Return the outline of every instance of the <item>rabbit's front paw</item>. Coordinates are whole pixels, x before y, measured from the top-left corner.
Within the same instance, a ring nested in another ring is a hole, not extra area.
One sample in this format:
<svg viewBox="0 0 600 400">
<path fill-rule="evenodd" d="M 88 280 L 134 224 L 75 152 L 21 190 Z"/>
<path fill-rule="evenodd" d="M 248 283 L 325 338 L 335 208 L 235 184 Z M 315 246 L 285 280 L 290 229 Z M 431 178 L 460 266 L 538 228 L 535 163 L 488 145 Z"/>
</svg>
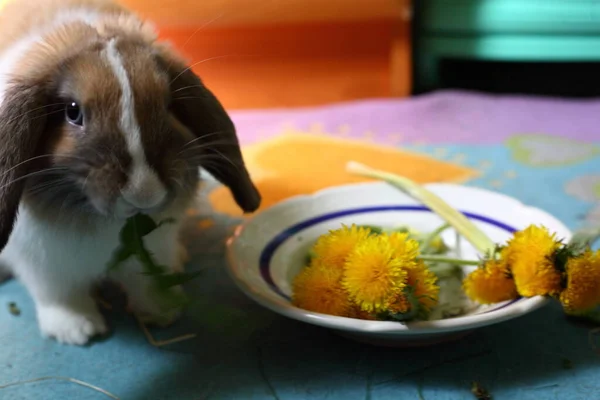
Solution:
<svg viewBox="0 0 600 400">
<path fill-rule="evenodd" d="M 90 308 L 83 311 L 63 305 L 52 305 L 48 306 L 38 306 L 38 318 L 41 331 L 44 336 L 54 338 L 60 343 L 76 345 L 84 345 L 88 343 L 89 339 L 97 335 L 101 335 L 107 332 L 106 324 L 100 313 L 94 308 Z"/>
</svg>

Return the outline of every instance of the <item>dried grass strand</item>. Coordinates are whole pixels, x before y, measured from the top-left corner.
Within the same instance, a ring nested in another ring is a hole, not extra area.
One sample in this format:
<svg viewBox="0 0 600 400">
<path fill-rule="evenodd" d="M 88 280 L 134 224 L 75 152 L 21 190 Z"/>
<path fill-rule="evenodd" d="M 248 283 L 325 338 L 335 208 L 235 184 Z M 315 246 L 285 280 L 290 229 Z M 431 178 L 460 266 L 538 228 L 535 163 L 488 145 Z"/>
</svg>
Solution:
<svg viewBox="0 0 600 400">
<path fill-rule="evenodd" d="M 156 347 L 161 347 L 175 343 L 195 338 L 198 335 L 194 334 L 188 334 L 169 339 L 165 340 L 156 340 L 153 336 L 148 329 L 146 325 L 138 315 L 134 315 L 137 322 L 140 328 L 144 334 L 148 342 L 152 345 Z"/>
<path fill-rule="evenodd" d="M 8 384 L 0 385 L 0 390 L 5 389 L 11 387 L 52 380 L 69 382 L 93 390 L 102 394 L 112 399 L 117 400 L 121 400 L 119 397 L 111 393 L 106 390 L 94 385 L 74 378 L 57 376 L 49 376 L 47 377 L 43 377 L 27 380 L 18 381 L 9 383 Z"/>
</svg>

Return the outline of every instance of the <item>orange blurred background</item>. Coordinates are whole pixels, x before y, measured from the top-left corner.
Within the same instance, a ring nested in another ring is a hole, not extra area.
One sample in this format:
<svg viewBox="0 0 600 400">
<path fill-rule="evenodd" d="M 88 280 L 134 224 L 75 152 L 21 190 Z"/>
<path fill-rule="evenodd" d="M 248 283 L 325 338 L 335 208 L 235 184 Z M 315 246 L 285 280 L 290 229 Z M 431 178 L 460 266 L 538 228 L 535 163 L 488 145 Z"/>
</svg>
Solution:
<svg viewBox="0 0 600 400">
<path fill-rule="evenodd" d="M 410 0 L 122 0 L 123 4 L 156 23 L 163 38 L 170 40 L 196 65 L 194 69 L 221 100 L 227 109 L 240 109 L 306 106 L 373 97 L 407 96 L 411 91 L 410 61 Z"/>
</svg>

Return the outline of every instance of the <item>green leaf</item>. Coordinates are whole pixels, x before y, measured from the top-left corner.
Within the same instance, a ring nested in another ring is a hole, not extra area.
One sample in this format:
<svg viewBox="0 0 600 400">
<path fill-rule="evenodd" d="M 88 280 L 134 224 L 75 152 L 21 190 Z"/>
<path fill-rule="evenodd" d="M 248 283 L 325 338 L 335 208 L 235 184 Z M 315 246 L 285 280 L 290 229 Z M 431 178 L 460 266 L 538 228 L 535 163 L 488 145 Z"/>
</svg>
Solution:
<svg viewBox="0 0 600 400">
<path fill-rule="evenodd" d="M 399 226 L 390 230 L 390 233 L 395 233 L 393 232 L 400 233 L 406 233 L 410 235 L 408 236 L 418 234 L 418 232 L 407 226 Z"/>
<path fill-rule="evenodd" d="M 121 243 L 132 244 L 138 237 L 144 237 L 164 225 L 176 222 L 175 218 L 168 218 L 161 221 L 157 224 L 149 215 L 139 213 L 127 219 L 126 223 L 122 229 L 120 235 Z"/>
<path fill-rule="evenodd" d="M 316 255 L 311 247 L 306 255 L 305 260 L 305 264 L 306 266 L 310 265 L 313 259 Z"/>
<path fill-rule="evenodd" d="M 600 237 L 600 228 L 589 228 L 587 229 L 581 229 L 575 232 L 572 237 L 568 244 L 568 246 L 573 252 L 577 253 L 581 253 L 587 248 L 592 246 Z"/>
<path fill-rule="evenodd" d="M 131 245 L 139 238 L 146 236 L 150 233 L 158 228 L 159 226 L 149 215 L 139 213 L 127 219 L 125 225 L 122 229 L 120 235 L 121 242 L 127 245 Z"/>
<path fill-rule="evenodd" d="M 358 225 L 359 228 L 362 227 L 370 230 L 372 234 L 381 234 L 383 231 L 384 230 L 380 227 L 373 225 L 369 225 L 366 224 L 362 225 Z"/>
<path fill-rule="evenodd" d="M 158 228 L 159 226 L 151 217 L 145 214 L 138 214 L 133 217 L 133 222 L 135 225 L 137 231 L 138 237 L 142 237 L 146 236 L 150 233 Z"/>
<path fill-rule="evenodd" d="M 153 254 L 146 247 L 143 238 L 163 225 L 175 222 L 175 219 L 169 218 L 156 223 L 150 216 L 143 214 L 137 214 L 128 218 L 120 232 L 119 237 L 121 242 L 118 248 L 114 252 L 112 258 L 108 264 L 108 270 L 116 269 L 120 264 L 131 256 L 135 256 L 142 265 L 142 273 L 152 279 L 155 294 L 159 299 L 159 303 L 166 309 L 177 307 L 181 307 L 190 302 L 187 297 L 183 292 L 172 290 L 172 287 L 181 285 L 191 280 L 200 274 L 200 272 L 190 273 L 175 273 L 171 274 L 167 273 L 168 268 L 157 263 L 154 258 Z"/>
<path fill-rule="evenodd" d="M 120 264 L 126 260 L 134 254 L 129 247 L 121 245 L 114 251 L 111 259 L 108 264 L 108 270 L 111 271 L 116 270 Z"/>
</svg>

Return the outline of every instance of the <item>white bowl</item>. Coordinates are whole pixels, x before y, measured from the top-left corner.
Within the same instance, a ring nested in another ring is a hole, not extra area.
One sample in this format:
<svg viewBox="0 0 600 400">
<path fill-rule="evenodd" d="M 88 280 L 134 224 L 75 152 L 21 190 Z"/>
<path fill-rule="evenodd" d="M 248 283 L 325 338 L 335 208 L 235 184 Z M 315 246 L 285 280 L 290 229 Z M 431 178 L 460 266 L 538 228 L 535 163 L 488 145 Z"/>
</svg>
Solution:
<svg viewBox="0 0 600 400">
<path fill-rule="evenodd" d="M 398 190 L 383 182 L 373 182 L 335 187 L 321 191 L 313 195 L 293 197 L 255 215 L 243 223 L 228 241 L 227 248 L 229 274 L 241 290 L 252 299 L 275 312 L 290 318 L 331 329 L 347 337 L 372 344 L 397 346 L 424 345 L 454 339 L 481 327 L 505 321 L 530 313 L 547 303 L 547 299 L 542 297 L 524 298 L 479 308 L 467 314 L 447 319 L 403 323 L 387 321 L 369 321 L 321 314 L 298 308 L 290 303 L 291 281 L 303 266 L 308 249 L 321 234 L 345 224 L 365 224 L 392 227 L 402 225 L 408 225 L 420 231 L 432 231 L 444 222 L 428 209 Z M 486 190 L 450 184 L 429 184 L 427 188 L 464 213 L 494 241 L 505 242 L 515 230 L 522 229 L 531 224 L 542 224 L 565 240 L 570 239 L 571 233 L 565 225 L 544 211 L 526 206 L 512 198 Z M 461 240 L 460 250 L 462 257 L 476 259 L 478 253 L 465 240 Z M 455 242 L 455 234 L 443 237 L 452 246 Z"/>
</svg>

